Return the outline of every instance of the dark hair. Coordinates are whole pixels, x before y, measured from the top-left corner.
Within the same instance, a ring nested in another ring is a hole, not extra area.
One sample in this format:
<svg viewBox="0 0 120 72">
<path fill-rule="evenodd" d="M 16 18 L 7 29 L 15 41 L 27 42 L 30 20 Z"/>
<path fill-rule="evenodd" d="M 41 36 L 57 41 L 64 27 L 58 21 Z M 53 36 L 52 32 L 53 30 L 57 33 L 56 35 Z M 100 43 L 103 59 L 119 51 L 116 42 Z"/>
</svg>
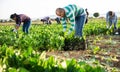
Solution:
<svg viewBox="0 0 120 72">
<path fill-rule="evenodd" d="M 111 11 L 109 11 L 109 15 L 112 16 L 113 14 L 113 12 Z"/>
<path fill-rule="evenodd" d="M 12 19 L 18 16 L 15 12 L 14 14 L 11 14 L 10 17 Z"/>
</svg>

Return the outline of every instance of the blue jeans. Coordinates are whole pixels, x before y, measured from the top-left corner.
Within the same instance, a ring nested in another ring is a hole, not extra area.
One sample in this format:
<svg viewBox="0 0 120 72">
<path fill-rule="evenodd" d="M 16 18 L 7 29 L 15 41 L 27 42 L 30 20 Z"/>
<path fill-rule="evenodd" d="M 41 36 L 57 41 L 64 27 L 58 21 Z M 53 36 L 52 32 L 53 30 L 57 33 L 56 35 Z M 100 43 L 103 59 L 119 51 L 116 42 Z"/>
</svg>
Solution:
<svg viewBox="0 0 120 72">
<path fill-rule="evenodd" d="M 111 25 L 114 24 L 114 29 L 117 29 L 116 25 L 117 23 L 117 19 L 109 19 L 109 26 L 113 26 Z"/>
<path fill-rule="evenodd" d="M 29 29 L 31 24 L 31 20 L 29 20 L 23 23 L 23 32 L 28 34 L 29 33 Z"/>
<path fill-rule="evenodd" d="M 84 26 L 86 18 L 86 15 L 81 15 L 83 16 L 79 16 L 75 18 L 76 23 L 75 26 L 75 36 L 77 37 L 81 37 L 82 35 L 83 26 Z"/>
</svg>

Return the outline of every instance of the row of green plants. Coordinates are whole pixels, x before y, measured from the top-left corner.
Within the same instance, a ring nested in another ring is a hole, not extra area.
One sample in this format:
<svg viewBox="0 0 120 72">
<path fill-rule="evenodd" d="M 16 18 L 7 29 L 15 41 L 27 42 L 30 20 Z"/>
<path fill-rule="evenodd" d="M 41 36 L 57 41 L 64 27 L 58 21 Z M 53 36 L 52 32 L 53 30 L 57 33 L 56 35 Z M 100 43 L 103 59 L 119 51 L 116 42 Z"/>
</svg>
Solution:
<svg viewBox="0 0 120 72">
<path fill-rule="evenodd" d="M 15 27 L 11 26 L 0 26 L 0 45 L 6 44 L 7 45 L 12 46 L 16 48 L 25 48 L 29 46 L 30 46 L 35 49 L 38 50 L 52 50 L 50 49 L 59 50 L 63 50 L 63 48 L 65 45 L 65 40 L 66 38 L 69 42 L 70 40 L 74 40 L 74 37 L 73 32 L 70 36 L 68 36 L 65 38 L 65 37 L 61 35 L 62 29 L 62 25 L 57 25 L 55 24 L 51 25 L 32 25 L 30 30 L 30 34 L 26 35 L 27 34 L 23 34 L 23 33 L 20 29 L 18 34 L 12 32 L 11 29 Z M 88 24 L 84 25 L 84 31 L 83 29 L 84 38 L 86 38 L 86 36 L 95 35 L 103 34 L 105 35 L 110 34 L 112 33 L 112 29 L 110 30 L 106 29 L 106 26 L 104 22 L 102 23 L 101 21 L 101 24 L 99 20 L 98 22 L 96 21 L 92 21 Z M 67 37 L 71 37 L 69 38 Z"/>
<path fill-rule="evenodd" d="M 74 38 L 73 33 L 67 37 L 63 35 L 61 35 L 62 29 L 62 25 L 55 25 L 57 24 L 49 25 L 35 25 L 33 24 L 30 29 L 30 33 L 29 34 L 25 34 L 21 31 L 22 29 L 19 30 L 18 34 L 11 31 L 12 28 L 15 28 L 12 26 L 0 26 L 0 70 L 2 70 L 4 72 L 34 72 L 32 71 L 39 72 L 54 72 L 52 71 L 59 72 L 105 72 L 105 69 L 98 63 L 94 65 L 95 64 L 89 64 L 85 62 L 77 61 L 75 59 L 67 60 L 60 60 L 53 57 L 49 57 L 49 58 L 46 57 L 44 52 L 41 51 L 56 50 L 63 50 L 63 48 L 65 45 L 65 41 L 72 42 L 72 41 L 76 42 Z M 91 21 L 90 23 L 85 25 L 84 28 L 83 32 L 84 34 L 84 38 L 85 40 L 87 36 L 94 35 L 105 34 L 109 34 L 113 31 L 111 30 L 106 30 L 106 26 L 104 21 L 103 24 L 101 21 L 95 22 L 97 21 Z"/>
<path fill-rule="evenodd" d="M 87 62 L 83 61 L 78 61 L 74 59 L 70 59 L 66 60 L 58 59 L 52 56 L 48 57 L 47 58 L 46 53 L 45 51 L 41 52 L 39 52 L 32 49 L 34 48 L 29 47 L 25 49 L 15 49 L 12 47 L 7 47 L 7 45 L 5 44 L 2 46 L 0 46 L 0 68 L 1 72 L 106 72 L 104 68 L 98 63 L 96 63 L 88 64 Z"/>
</svg>

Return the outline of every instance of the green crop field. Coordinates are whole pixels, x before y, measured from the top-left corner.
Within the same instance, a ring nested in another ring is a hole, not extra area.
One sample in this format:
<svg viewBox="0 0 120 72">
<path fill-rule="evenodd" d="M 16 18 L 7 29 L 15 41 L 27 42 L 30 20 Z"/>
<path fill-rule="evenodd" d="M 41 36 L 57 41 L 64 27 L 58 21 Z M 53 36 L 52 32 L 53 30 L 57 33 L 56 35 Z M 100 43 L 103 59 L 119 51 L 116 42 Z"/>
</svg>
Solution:
<svg viewBox="0 0 120 72">
<path fill-rule="evenodd" d="M 84 25 L 83 33 L 83 37 L 81 38 L 74 38 L 74 32 L 70 35 L 66 37 L 66 35 L 61 35 L 62 30 L 62 26 L 63 25 L 54 23 L 50 25 L 42 24 L 39 22 L 37 23 L 33 22 L 30 28 L 30 33 L 25 35 L 22 31 L 22 25 L 17 33 L 12 32 L 11 29 L 14 28 L 14 23 L 0 23 L 0 72 L 120 72 L 120 35 L 115 35 L 113 34 L 114 32 L 113 28 L 109 29 L 106 28 L 106 24 L 105 19 L 89 19 L 89 23 Z M 120 26 L 120 22 L 118 19 L 118 29 Z M 68 27 L 70 26 L 68 23 Z"/>
</svg>

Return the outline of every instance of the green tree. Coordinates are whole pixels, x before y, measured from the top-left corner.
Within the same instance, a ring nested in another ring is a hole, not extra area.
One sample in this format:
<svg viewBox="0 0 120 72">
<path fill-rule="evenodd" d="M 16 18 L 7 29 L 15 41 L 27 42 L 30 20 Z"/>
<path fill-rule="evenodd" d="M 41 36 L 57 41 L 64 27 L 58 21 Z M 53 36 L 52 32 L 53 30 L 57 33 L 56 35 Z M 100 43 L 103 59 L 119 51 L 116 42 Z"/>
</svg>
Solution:
<svg viewBox="0 0 120 72">
<path fill-rule="evenodd" d="M 96 12 L 92 15 L 97 18 L 98 16 L 99 18 L 99 13 L 97 12 Z"/>
</svg>

